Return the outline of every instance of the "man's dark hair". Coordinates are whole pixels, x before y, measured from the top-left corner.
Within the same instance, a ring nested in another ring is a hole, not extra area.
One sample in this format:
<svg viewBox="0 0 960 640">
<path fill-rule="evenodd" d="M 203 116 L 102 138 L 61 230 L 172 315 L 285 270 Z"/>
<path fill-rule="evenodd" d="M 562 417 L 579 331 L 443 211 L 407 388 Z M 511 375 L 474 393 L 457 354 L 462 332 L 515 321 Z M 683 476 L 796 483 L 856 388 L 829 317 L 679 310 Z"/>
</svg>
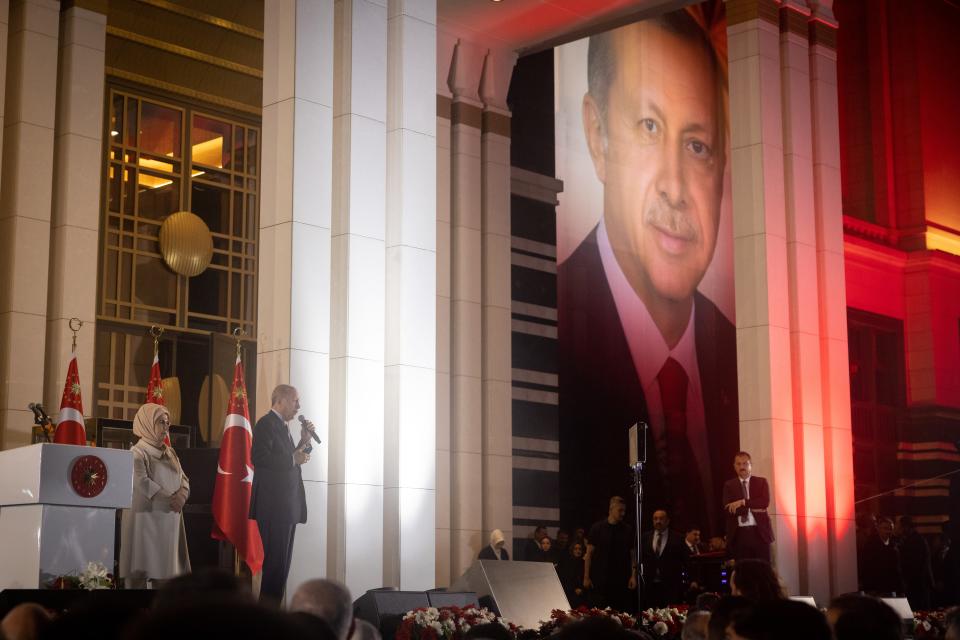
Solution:
<svg viewBox="0 0 960 640">
<path fill-rule="evenodd" d="M 744 559 L 737 562 L 734 568 L 732 579 L 741 595 L 756 603 L 774 601 L 786 598 L 776 573 L 768 562 L 758 559 Z"/>
<path fill-rule="evenodd" d="M 739 612 L 734 616 L 733 628 L 738 636 L 747 640 L 832 640 L 831 631 L 825 618 L 819 610 L 803 602 L 787 600 L 780 600 L 756 605 L 747 610 Z"/>
<path fill-rule="evenodd" d="M 740 451 L 735 454 L 734 459 L 735 460 L 738 458 L 744 457 L 745 458 L 752 461 L 752 457 L 751 456 L 748 452 L 744 451 Z"/>
<path fill-rule="evenodd" d="M 216 597 L 226 599 L 234 599 L 246 602 L 254 602 L 254 598 L 247 584 L 232 574 L 218 569 L 206 568 L 199 568 L 193 572 L 174 577 L 163 583 L 152 603 L 152 608 L 157 609 L 193 603 L 197 597 Z"/>
<path fill-rule="evenodd" d="M 468 640 L 512 640 L 512 633 L 502 625 L 495 622 L 477 625 L 470 628 L 464 637 Z"/>
<path fill-rule="evenodd" d="M 597 617 L 584 619 L 564 626 L 558 633 L 551 637 L 555 640 L 639 640 L 649 640 L 651 636 L 640 630 L 632 632 L 628 631 L 619 624 L 608 618 Z"/>
<path fill-rule="evenodd" d="M 944 636 L 948 635 L 952 629 L 954 631 L 954 635 L 960 634 L 960 607 L 951 607 L 946 613 L 944 620 Z"/>
<path fill-rule="evenodd" d="M 749 609 L 752 603 L 746 598 L 738 596 L 724 596 L 717 601 L 713 608 L 708 626 L 708 640 L 725 640 L 726 636 L 726 628 L 737 612 Z"/>
<path fill-rule="evenodd" d="M 682 9 L 647 18 L 644 23 L 658 27 L 667 32 L 701 47 L 710 62 L 712 76 L 717 79 L 717 132 L 721 141 L 725 136 L 725 120 L 722 97 L 719 87 L 720 66 L 715 48 L 704 30 L 687 10 Z M 609 90 L 616 72 L 616 56 L 614 50 L 614 35 L 615 29 L 590 36 L 588 47 L 588 91 L 596 103 L 600 113 L 602 126 L 606 127 L 607 106 Z M 718 150 L 723 148 L 717 144 Z"/>
<path fill-rule="evenodd" d="M 833 629 L 836 640 L 860 640 L 866 638 L 873 640 L 902 640 L 902 622 L 896 612 L 888 605 L 879 599 L 854 593 L 841 595 L 831 601 L 828 609 L 835 614 Z"/>
<path fill-rule="evenodd" d="M 714 608 L 720 599 L 719 595 L 713 592 L 705 592 L 697 595 L 693 610 L 696 611 L 704 611 L 711 612 Z"/>
</svg>

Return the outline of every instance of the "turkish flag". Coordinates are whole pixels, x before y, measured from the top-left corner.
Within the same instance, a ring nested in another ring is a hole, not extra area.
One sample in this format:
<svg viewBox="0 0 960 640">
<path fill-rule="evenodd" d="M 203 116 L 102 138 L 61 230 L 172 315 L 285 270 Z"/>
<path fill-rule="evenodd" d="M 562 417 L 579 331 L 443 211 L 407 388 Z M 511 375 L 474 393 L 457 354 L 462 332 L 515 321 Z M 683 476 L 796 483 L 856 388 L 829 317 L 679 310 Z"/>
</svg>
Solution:
<svg viewBox="0 0 960 640">
<path fill-rule="evenodd" d="M 86 445 L 86 440 L 81 392 L 76 354 L 72 354 L 69 364 L 54 438 L 54 442 L 64 444 Z"/>
<path fill-rule="evenodd" d="M 165 406 L 165 400 L 163 395 L 162 380 L 160 372 L 158 353 L 155 352 L 146 393 L 146 402 Z M 164 444 L 168 446 L 172 445 L 168 434 L 164 439 Z"/>
<path fill-rule="evenodd" d="M 218 466 L 212 506 L 214 522 L 211 534 L 213 538 L 231 542 L 254 574 L 261 570 L 264 554 L 261 540 L 256 522 L 248 518 L 254 472 L 251 463 L 252 432 L 242 365 L 239 356 L 236 361 L 234 378 L 221 441 Z"/>
</svg>

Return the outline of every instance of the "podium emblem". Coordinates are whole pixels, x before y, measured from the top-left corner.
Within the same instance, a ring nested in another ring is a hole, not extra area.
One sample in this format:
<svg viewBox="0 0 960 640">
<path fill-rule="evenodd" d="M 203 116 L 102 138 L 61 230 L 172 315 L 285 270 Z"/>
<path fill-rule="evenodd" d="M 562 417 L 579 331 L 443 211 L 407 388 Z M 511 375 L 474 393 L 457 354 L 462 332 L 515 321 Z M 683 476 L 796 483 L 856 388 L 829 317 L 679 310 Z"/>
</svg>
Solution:
<svg viewBox="0 0 960 640">
<path fill-rule="evenodd" d="M 91 498 L 100 494 L 106 486 L 108 477 L 107 468 L 103 460 L 95 455 L 84 455 L 77 458 L 71 467 L 70 478 L 72 488 L 80 497 Z"/>
</svg>

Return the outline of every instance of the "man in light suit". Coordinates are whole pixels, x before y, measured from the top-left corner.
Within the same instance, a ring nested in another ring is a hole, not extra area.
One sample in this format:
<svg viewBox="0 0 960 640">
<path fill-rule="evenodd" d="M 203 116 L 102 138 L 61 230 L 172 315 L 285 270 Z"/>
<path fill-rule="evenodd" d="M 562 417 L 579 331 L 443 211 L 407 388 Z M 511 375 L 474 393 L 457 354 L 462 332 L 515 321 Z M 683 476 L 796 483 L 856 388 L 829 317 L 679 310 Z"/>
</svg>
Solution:
<svg viewBox="0 0 960 640">
<path fill-rule="evenodd" d="M 769 485 L 765 478 L 752 475 L 752 461 L 749 453 L 741 451 L 737 453 L 734 459 L 734 468 L 738 477 L 729 479 L 724 485 L 723 494 L 723 502 L 727 515 L 727 547 L 729 555 L 736 561 L 743 559 L 761 559 L 767 562 L 771 561 L 770 546 L 775 539 L 770 518 L 767 511 L 770 501 Z"/>
<path fill-rule="evenodd" d="M 591 37 L 588 56 L 589 89 L 583 100 L 582 117 L 587 144 L 598 180 L 603 184 L 603 217 L 558 270 L 561 508 L 563 522 L 589 521 L 585 507 L 599 496 L 628 492 L 627 432 L 635 422 L 650 424 L 644 491 L 647 502 L 666 506 L 681 529 L 697 521 L 708 535 L 716 535 L 723 526 L 719 504 L 727 462 L 739 448 L 735 327 L 697 288 L 712 260 L 718 233 L 727 145 L 722 73 L 710 39 L 688 12 L 680 10 Z"/>
<path fill-rule="evenodd" d="M 254 428 L 251 455 L 254 471 L 249 518 L 256 520 L 264 549 L 261 589 L 261 599 L 278 602 L 282 600 L 289 571 L 296 525 L 306 522 L 307 514 L 305 495 L 300 468 L 310 458 L 308 446 L 314 426 L 308 420 L 302 425 L 299 443 L 295 445 L 286 424 L 295 417 L 300 408 L 298 391 L 290 385 L 280 384 L 273 390 L 271 397 L 272 409 L 258 420 Z"/>
</svg>

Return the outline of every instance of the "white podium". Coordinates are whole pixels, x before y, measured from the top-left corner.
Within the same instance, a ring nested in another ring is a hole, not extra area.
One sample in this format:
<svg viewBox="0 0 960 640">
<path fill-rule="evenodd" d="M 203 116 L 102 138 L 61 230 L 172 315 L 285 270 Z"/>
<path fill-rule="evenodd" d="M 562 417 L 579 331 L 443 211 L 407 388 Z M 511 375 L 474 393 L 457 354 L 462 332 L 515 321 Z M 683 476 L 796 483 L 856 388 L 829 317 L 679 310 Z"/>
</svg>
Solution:
<svg viewBox="0 0 960 640">
<path fill-rule="evenodd" d="M 0 452 L 0 588 L 41 588 L 57 576 L 82 573 L 88 562 L 100 562 L 112 572 L 114 557 L 115 509 L 129 508 L 132 500 L 133 462 L 132 453 L 126 450 L 43 443 Z"/>
</svg>

